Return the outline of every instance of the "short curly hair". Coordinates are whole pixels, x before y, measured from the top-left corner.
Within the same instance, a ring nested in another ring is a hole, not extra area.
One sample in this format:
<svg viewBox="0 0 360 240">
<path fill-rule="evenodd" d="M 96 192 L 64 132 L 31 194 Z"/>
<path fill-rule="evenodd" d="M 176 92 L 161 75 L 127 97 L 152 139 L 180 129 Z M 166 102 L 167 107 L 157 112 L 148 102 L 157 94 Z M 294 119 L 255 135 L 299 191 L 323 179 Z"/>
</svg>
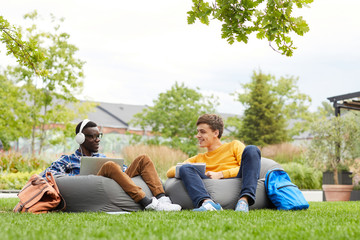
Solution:
<svg viewBox="0 0 360 240">
<path fill-rule="evenodd" d="M 97 127 L 97 124 L 95 122 L 91 121 L 90 121 L 83 127 L 82 131 L 83 130 L 86 128 L 93 127 Z M 78 123 L 75 129 L 75 134 L 78 134 L 80 130 L 81 125 L 83 121 L 82 121 Z"/>
<path fill-rule="evenodd" d="M 220 139 L 223 133 L 224 125 L 223 121 L 221 117 L 215 114 L 204 114 L 198 118 L 196 125 L 203 124 L 203 123 L 209 125 L 210 129 L 213 131 L 218 130 L 219 132 L 218 138 Z"/>
</svg>

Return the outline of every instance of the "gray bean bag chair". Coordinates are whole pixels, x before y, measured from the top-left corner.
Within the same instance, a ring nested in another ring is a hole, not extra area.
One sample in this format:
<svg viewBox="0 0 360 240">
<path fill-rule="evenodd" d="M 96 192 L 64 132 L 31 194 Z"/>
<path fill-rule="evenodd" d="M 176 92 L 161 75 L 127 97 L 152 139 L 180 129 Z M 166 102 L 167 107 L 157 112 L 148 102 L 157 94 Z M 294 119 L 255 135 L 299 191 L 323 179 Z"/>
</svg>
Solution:
<svg viewBox="0 0 360 240">
<path fill-rule="evenodd" d="M 221 179 L 217 180 L 213 179 L 203 179 L 206 188 L 211 197 L 217 202 L 221 204 L 224 209 L 235 209 L 236 204 L 239 199 L 241 187 L 241 179 L 232 178 L 230 179 Z M 281 165 L 270 159 L 262 158 L 261 161 L 261 165 L 260 176 L 258 182 L 256 194 L 256 200 L 254 204 L 249 209 L 274 208 L 274 206 L 268 198 L 265 191 L 265 187 L 264 183 L 266 174 L 268 170 L 276 168 L 281 168 Z M 169 178 L 165 183 L 165 191 L 166 193 L 174 203 L 181 205 L 183 209 L 193 209 L 194 207 L 190 198 L 181 180 L 176 178 Z"/>
<path fill-rule="evenodd" d="M 100 176 L 92 175 L 85 176 L 56 176 L 55 179 L 60 191 L 66 202 L 66 207 L 65 211 L 70 212 L 99 211 L 109 212 L 124 211 L 134 211 L 143 210 L 143 207 L 139 204 L 134 202 L 126 192 L 112 179 Z M 136 185 L 141 187 L 148 197 L 152 198 L 152 193 L 146 184 L 140 176 L 132 178 Z"/>
</svg>

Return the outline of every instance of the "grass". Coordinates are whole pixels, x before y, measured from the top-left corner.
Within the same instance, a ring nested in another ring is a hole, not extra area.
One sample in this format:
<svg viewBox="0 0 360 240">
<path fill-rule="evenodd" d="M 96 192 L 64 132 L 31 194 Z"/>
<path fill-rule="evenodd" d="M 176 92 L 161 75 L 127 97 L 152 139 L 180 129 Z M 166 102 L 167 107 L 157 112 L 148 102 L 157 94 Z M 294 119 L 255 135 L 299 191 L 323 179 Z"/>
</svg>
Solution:
<svg viewBox="0 0 360 240">
<path fill-rule="evenodd" d="M 124 215 L 109 215 L 105 213 L 54 213 L 38 215 L 28 214 L 15 214 L 11 212 L 18 199 L 0 199 L 0 239 L 125 239 L 248 239 L 358 239 L 360 235 L 360 202 L 310 202 L 310 208 L 305 211 L 281 211 L 264 209 L 251 211 L 246 215 L 229 210 L 218 212 L 195 213 L 190 211 L 172 212 L 136 212 Z"/>
</svg>

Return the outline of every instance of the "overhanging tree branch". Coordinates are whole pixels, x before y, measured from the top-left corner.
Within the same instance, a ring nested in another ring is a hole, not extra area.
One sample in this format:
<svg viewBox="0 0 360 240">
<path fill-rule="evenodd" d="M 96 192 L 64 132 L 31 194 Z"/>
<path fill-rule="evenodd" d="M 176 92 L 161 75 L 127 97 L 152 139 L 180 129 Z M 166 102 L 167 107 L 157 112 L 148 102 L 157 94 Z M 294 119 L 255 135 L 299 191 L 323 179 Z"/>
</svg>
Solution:
<svg viewBox="0 0 360 240">
<path fill-rule="evenodd" d="M 39 73 L 35 65 L 31 60 L 30 57 L 30 53 L 26 50 L 25 46 L 16 39 L 13 37 L 11 35 L 8 31 L 12 31 L 11 29 L 3 28 L 1 28 L 2 33 L 3 32 L 17 44 L 20 48 L 23 54 L 23 55 L 27 61 L 30 66 L 31 66 L 35 73 L 36 74 L 39 76 Z M 17 55 L 16 51 L 12 48 L 10 44 L 7 44 L 8 47 L 15 56 L 17 56 Z M 5 41 L 7 41 L 6 38 Z"/>
</svg>

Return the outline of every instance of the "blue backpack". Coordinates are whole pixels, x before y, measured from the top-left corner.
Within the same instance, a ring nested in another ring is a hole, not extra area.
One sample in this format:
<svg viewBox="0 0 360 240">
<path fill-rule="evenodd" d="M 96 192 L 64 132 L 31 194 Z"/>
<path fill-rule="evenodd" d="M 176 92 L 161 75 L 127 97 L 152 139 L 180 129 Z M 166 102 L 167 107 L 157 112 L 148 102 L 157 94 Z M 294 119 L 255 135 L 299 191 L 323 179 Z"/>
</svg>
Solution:
<svg viewBox="0 0 360 240">
<path fill-rule="evenodd" d="M 286 172 L 282 169 L 277 168 L 268 171 L 266 175 L 265 182 L 265 188 L 267 195 L 271 201 L 277 208 L 279 210 L 295 210 L 308 209 L 310 204 L 305 200 L 304 196 L 297 186 L 291 182 L 290 178 Z"/>
</svg>

